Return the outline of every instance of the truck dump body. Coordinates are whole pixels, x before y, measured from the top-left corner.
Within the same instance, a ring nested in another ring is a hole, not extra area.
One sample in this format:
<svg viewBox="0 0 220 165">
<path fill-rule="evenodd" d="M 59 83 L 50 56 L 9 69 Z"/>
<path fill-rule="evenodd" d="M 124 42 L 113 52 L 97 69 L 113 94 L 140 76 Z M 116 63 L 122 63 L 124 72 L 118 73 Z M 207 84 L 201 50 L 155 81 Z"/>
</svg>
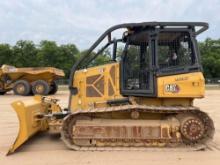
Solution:
<svg viewBox="0 0 220 165">
<path fill-rule="evenodd" d="M 51 67 L 39 67 L 33 68 L 35 67 L 25 68 L 17 68 L 13 66 L 5 65 L 3 65 L 0 70 L 0 91 L 3 93 L 11 90 L 12 88 L 14 91 L 17 89 L 14 89 L 17 83 L 22 80 L 23 85 L 24 84 L 26 84 L 27 87 L 29 83 L 29 87 L 26 88 L 31 88 L 38 82 L 39 85 L 39 80 L 41 81 L 41 85 L 43 81 L 44 86 L 54 86 L 57 84 L 54 84 L 57 79 L 64 77 L 65 74 L 64 74 L 63 70 Z M 42 92 L 42 94 L 49 94 L 47 89 L 47 91 L 46 92 Z M 21 92 L 20 95 L 25 95 L 27 94 L 23 94 Z M 33 92 L 34 94 L 38 94 L 39 93 Z M 32 89 L 30 89 L 29 93 L 30 95 L 31 90 Z M 20 94 L 18 93 L 20 92 L 15 92 L 16 94 Z M 57 85 L 56 87 L 53 88 L 57 88 Z M 21 84 L 20 87 L 21 89 Z"/>
</svg>

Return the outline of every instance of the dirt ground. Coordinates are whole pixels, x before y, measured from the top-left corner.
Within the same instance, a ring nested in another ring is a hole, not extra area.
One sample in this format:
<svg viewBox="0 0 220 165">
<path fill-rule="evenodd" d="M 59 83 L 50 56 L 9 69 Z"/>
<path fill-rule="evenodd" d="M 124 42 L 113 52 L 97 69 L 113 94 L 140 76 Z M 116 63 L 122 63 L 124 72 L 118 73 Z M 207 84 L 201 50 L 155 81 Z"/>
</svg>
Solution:
<svg viewBox="0 0 220 165">
<path fill-rule="evenodd" d="M 111 151 L 80 152 L 68 150 L 58 136 L 50 136 L 46 133 L 40 134 L 30 140 L 14 154 L 6 157 L 5 154 L 16 137 L 18 129 L 18 121 L 15 112 L 11 109 L 10 103 L 16 100 L 23 100 L 30 99 L 30 97 L 15 96 L 11 93 L 4 96 L 0 96 L 0 165 L 8 165 L 14 164 L 18 165 L 51 164 L 53 165 L 60 164 L 64 165 L 69 164 L 74 164 L 78 165 L 83 164 L 93 164 L 97 165 L 101 164 L 110 165 L 115 165 L 146 164 L 157 165 L 162 164 L 177 165 L 185 164 L 189 165 L 200 164 L 208 164 L 212 165 L 216 164 L 220 164 L 220 90 L 207 90 L 205 99 L 200 99 L 195 101 L 196 106 L 200 107 L 212 117 L 215 123 L 216 131 L 214 139 L 208 146 L 206 151 L 187 152 L 187 151 L 176 150 L 171 152 L 166 150 L 160 151 L 156 150 L 146 151 Z M 55 96 L 60 99 L 60 102 L 63 107 L 67 107 L 68 99 L 68 91 L 61 91 Z"/>
</svg>

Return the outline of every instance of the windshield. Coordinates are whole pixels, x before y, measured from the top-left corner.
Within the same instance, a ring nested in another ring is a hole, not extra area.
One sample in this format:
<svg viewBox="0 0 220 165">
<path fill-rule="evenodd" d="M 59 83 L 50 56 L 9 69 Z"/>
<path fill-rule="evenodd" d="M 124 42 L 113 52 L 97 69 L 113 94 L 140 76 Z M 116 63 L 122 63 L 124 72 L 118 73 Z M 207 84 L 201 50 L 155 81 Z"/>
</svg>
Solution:
<svg viewBox="0 0 220 165">
<path fill-rule="evenodd" d="M 158 38 L 158 60 L 159 68 L 162 69 L 179 67 L 183 66 L 183 67 L 187 66 L 191 66 L 195 64 L 196 59 L 196 55 L 194 52 L 193 45 L 190 36 L 188 32 L 160 32 Z"/>
</svg>

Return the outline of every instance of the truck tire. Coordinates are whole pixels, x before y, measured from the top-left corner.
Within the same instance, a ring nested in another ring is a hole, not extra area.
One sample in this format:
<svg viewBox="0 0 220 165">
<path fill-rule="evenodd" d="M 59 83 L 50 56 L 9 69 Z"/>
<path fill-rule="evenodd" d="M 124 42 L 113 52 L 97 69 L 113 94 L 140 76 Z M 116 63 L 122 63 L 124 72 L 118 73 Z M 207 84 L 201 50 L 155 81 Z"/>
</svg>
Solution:
<svg viewBox="0 0 220 165">
<path fill-rule="evenodd" d="M 38 80 L 32 83 L 32 91 L 34 95 L 48 95 L 50 91 L 50 87 L 48 83 L 46 81 L 42 80 Z"/>
<path fill-rule="evenodd" d="M 0 91 L 0 95 L 4 95 L 6 92 L 7 91 Z"/>
<path fill-rule="evenodd" d="M 30 94 L 31 90 L 31 86 L 28 81 L 24 80 L 19 80 L 15 82 L 13 89 L 14 94 L 19 95 L 26 96 Z"/>
<path fill-rule="evenodd" d="M 58 86 L 56 82 L 54 80 L 51 85 L 50 92 L 49 94 L 55 94 L 58 90 Z"/>
<path fill-rule="evenodd" d="M 6 92 L 4 89 L 4 85 L 2 81 L 0 79 L 0 95 L 4 95 Z"/>
</svg>

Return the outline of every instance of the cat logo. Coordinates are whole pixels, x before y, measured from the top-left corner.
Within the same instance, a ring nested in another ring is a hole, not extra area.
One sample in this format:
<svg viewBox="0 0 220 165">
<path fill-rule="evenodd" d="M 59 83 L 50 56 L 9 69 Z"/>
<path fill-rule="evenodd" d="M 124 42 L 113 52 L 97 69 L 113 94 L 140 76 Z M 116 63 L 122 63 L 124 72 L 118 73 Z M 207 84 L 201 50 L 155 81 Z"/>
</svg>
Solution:
<svg viewBox="0 0 220 165">
<path fill-rule="evenodd" d="M 166 84 L 165 87 L 165 91 L 167 92 L 178 93 L 180 90 L 179 86 L 176 84 Z"/>
</svg>

